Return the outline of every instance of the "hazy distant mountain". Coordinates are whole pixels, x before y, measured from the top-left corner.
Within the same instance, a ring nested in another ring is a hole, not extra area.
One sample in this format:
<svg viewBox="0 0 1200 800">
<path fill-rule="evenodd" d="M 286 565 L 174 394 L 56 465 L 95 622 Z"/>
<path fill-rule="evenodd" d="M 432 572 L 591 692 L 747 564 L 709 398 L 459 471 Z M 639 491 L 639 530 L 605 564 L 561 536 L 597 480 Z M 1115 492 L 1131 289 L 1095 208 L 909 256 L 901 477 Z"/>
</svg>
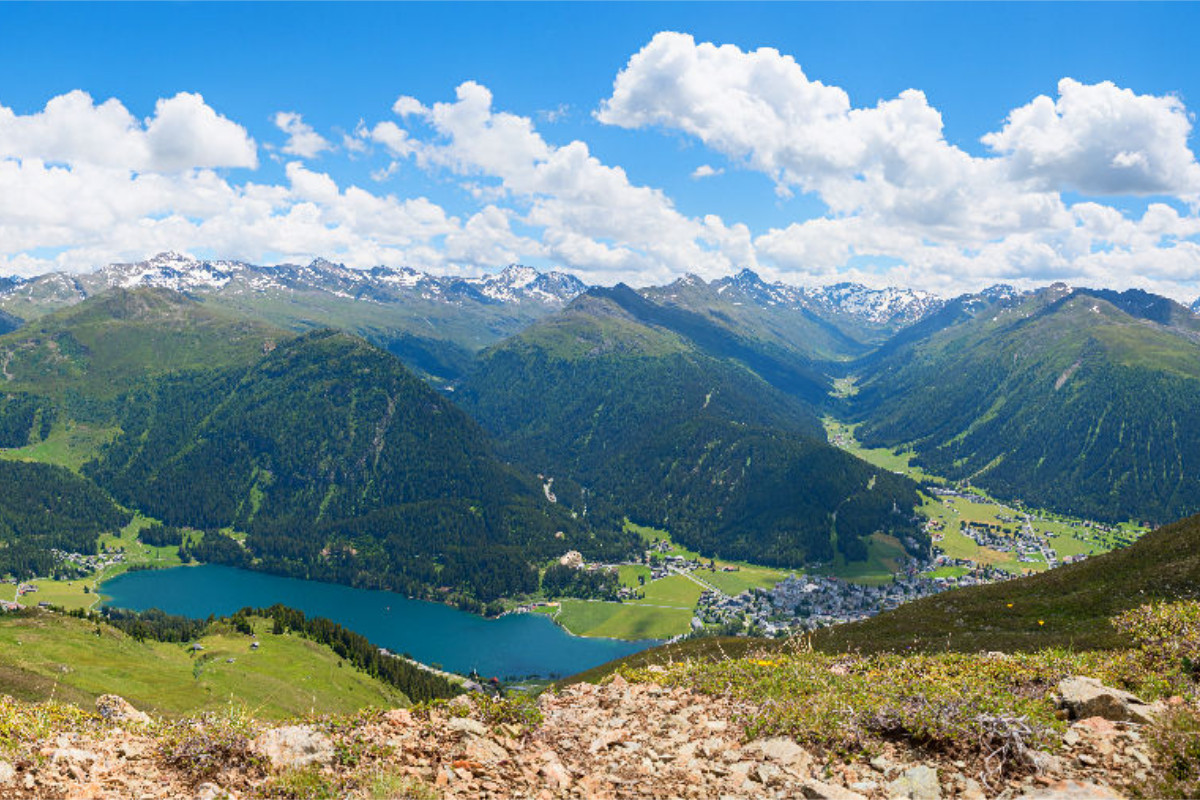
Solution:
<svg viewBox="0 0 1200 800">
<path fill-rule="evenodd" d="M 329 326 L 356 333 L 387 349 L 429 376 L 452 380 L 469 360 L 471 353 L 559 309 L 587 287 L 575 277 L 561 272 L 542 273 L 532 268 L 513 264 L 496 274 L 477 278 L 436 276 L 405 267 L 356 270 L 318 258 L 307 265 L 258 266 L 242 262 L 197 260 L 175 253 L 163 253 L 143 262 L 110 265 L 88 274 L 53 273 L 0 286 L 0 308 L 20 318 L 32 319 L 113 288 L 155 287 L 174 290 L 293 331 Z"/>
<path fill-rule="evenodd" d="M 808 358 L 840 360 L 860 355 L 899 330 L 937 312 L 946 301 L 929 293 L 899 288 L 873 289 L 857 284 L 843 283 L 821 287 L 797 287 L 778 282 L 768 283 L 752 270 L 745 269 L 735 275 L 708 282 L 694 275 L 685 276 L 668 285 L 643 289 L 642 294 L 660 304 L 682 307 L 703 315 L 745 337 L 757 339 L 792 350 Z"/>
</svg>

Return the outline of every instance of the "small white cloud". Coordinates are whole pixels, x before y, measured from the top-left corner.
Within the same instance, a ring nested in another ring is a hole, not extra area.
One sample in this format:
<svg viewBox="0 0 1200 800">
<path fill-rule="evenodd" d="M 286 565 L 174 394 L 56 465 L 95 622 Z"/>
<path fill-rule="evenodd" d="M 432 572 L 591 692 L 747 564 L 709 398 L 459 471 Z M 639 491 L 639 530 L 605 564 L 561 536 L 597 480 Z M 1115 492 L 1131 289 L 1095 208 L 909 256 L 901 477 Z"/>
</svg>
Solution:
<svg viewBox="0 0 1200 800">
<path fill-rule="evenodd" d="M 409 137 L 408 132 L 391 121 L 385 121 L 377 124 L 368 131 L 364 128 L 360 134 L 374 142 L 383 145 L 395 156 L 404 157 L 411 155 L 415 149 L 414 143 Z"/>
<path fill-rule="evenodd" d="M 561 103 L 553 109 L 537 111 L 538 120 L 553 124 L 565 119 L 570 113 L 570 104 Z"/>
<path fill-rule="evenodd" d="M 392 106 L 392 112 L 401 117 L 406 117 L 412 115 L 423 115 L 427 113 L 427 110 L 423 104 L 411 96 L 400 95 Z"/>
<path fill-rule="evenodd" d="M 376 182 L 383 182 L 391 178 L 400 168 L 400 161 L 392 161 L 384 168 L 373 170 L 370 174 L 371 179 Z"/>
<path fill-rule="evenodd" d="M 273 121 L 275 125 L 289 137 L 287 143 L 283 146 L 282 151 L 287 154 L 310 159 L 315 157 L 324 151 L 332 149 L 332 144 L 317 132 L 309 124 L 304 123 L 300 114 L 293 112 L 281 112 L 275 114 Z"/>
<path fill-rule="evenodd" d="M 691 173 L 691 177 L 698 180 L 723 174 L 724 168 L 714 168 L 710 165 L 704 164 L 699 166 Z"/>
</svg>

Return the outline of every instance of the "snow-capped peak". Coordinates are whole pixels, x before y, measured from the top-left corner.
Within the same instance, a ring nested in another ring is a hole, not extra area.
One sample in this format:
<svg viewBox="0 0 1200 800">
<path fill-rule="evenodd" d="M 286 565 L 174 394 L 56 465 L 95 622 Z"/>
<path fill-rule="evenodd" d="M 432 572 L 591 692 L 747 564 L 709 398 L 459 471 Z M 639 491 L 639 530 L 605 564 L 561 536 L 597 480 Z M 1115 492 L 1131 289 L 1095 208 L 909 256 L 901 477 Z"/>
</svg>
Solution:
<svg viewBox="0 0 1200 800">
<path fill-rule="evenodd" d="M 858 283 L 844 282 L 827 286 L 803 289 L 805 297 L 818 308 L 854 316 L 874 324 L 910 324 L 919 320 L 943 306 L 946 301 L 927 291 L 890 287 L 874 289 Z"/>
<path fill-rule="evenodd" d="M 516 264 L 510 264 L 495 276 L 498 282 L 502 282 L 513 288 L 523 288 L 536 280 L 542 274 L 532 267 Z"/>
<path fill-rule="evenodd" d="M 567 302 L 587 289 L 586 285 L 573 276 L 555 271 L 543 273 L 532 267 L 518 264 L 510 264 L 498 273 L 468 280 L 465 282 L 477 288 L 480 293 L 493 300 L 501 302 L 518 302 L 529 300 L 545 303 Z"/>
</svg>

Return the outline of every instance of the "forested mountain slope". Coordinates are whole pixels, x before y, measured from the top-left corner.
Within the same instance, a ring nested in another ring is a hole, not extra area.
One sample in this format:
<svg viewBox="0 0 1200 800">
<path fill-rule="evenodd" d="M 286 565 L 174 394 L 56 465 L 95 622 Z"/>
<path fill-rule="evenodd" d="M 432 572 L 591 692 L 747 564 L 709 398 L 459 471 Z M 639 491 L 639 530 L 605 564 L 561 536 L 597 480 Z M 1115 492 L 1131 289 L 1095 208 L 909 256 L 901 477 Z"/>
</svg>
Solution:
<svg viewBox="0 0 1200 800">
<path fill-rule="evenodd" d="M 127 394 L 118 415 L 123 433 L 84 472 L 124 502 L 173 524 L 249 531 L 245 548 L 217 534 L 206 535 L 198 553 L 204 560 L 247 565 L 252 557 L 273 572 L 359 584 L 388 586 L 419 594 L 430 586 L 466 587 L 481 600 L 537 589 L 537 572 L 530 564 L 575 547 L 590 553 L 618 544 L 618 534 L 594 544 L 564 509 L 548 502 L 534 479 L 496 459 L 484 430 L 388 354 L 353 336 L 322 330 L 285 341 L 251 367 L 177 374 Z"/>
<path fill-rule="evenodd" d="M 668 528 L 676 539 L 704 553 L 792 566 L 832 559 L 837 551 L 849 558 L 865 557 L 864 537 L 879 529 L 894 531 L 918 547 L 911 515 L 916 499 L 915 484 L 874 468 L 826 444 L 811 407 L 765 381 L 737 357 L 744 354 L 740 341 L 720 343 L 717 330 L 687 312 L 662 308 L 619 288 L 581 296 L 564 312 L 485 352 L 456 398 L 494 434 L 505 453 L 554 478 L 559 498 L 580 509 L 586 504 L 592 519 L 616 514 Z M 582 498 L 558 487 L 586 486 Z"/>
<path fill-rule="evenodd" d="M 130 515 L 116 506 L 110 497 L 92 483 L 63 468 L 47 464 L 10 461 L 0 461 L 0 575 L 9 574 L 21 580 L 37 576 L 73 574 L 74 569 L 51 554 L 51 549 L 90 555 L 96 554 L 98 535 L 115 532 L 129 522 Z"/>
<path fill-rule="evenodd" d="M 976 297 L 947 306 L 945 325 L 919 337 L 909 331 L 902 342 L 865 362 L 858 394 L 850 399 L 850 411 L 862 424 L 858 438 L 872 446 L 912 445 L 926 469 L 957 479 L 967 479 L 1001 496 L 1105 520 L 1137 518 L 1163 523 L 1200 510 L 1200 319 L 1171 301 L 1136 291 L 1120 293 L 1055 286 L 1031 294 L 995 299 Z"/>
</svg>

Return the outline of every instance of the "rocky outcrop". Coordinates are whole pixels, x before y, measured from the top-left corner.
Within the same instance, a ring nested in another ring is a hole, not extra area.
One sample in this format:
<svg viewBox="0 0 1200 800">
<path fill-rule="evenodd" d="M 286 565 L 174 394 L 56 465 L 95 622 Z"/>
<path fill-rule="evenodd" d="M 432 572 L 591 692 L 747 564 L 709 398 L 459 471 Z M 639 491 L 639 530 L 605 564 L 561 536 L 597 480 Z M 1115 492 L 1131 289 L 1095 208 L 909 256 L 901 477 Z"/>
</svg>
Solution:
<svg viewBox="0 0 1200 800">
<path fill-rule="evenodd" d="M 1067 710 L 1072 719 L 1099 717 L 1113 721 L 1124 721 L 1146 724 L 1152 723 L 1157 713 L 1157 709 L 1129 692 L 1103 685 L 1098 679 L 1087 677 L 1070 677 L 1061 681 L 1058 686 L 1059 706 Z"/>
</svg>

